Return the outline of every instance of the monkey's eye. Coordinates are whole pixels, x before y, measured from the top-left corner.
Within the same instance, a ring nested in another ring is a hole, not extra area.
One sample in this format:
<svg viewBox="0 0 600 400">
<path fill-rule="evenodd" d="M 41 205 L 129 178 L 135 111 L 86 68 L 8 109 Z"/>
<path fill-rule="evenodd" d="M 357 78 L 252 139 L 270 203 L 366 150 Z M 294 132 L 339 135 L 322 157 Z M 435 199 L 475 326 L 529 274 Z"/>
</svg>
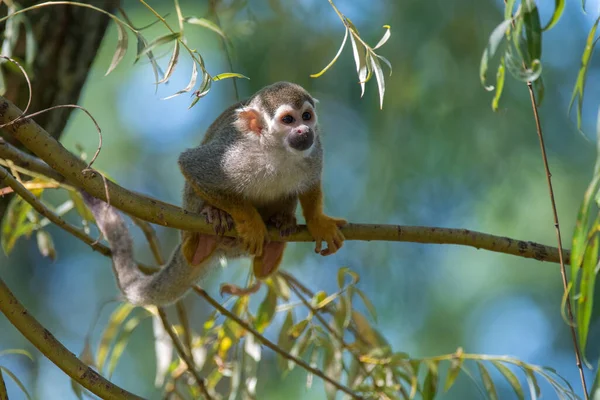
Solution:
<svg viewBox="0 0 600 400">
<path fill-rule="evenodd" d="M 285 115 L 285 116 L 281 118 L 281 121 L 286 124 L 290 124 L 294 122 L 296 120 L 290 115 Z"/>
<path fill-rule="evenodd" d="M 312 118 L 312 114 L 309 112 L 304 112 L 302 115 L 302 119 L 305 121 L 307 121 L 311 119 Z"/>
</svg>

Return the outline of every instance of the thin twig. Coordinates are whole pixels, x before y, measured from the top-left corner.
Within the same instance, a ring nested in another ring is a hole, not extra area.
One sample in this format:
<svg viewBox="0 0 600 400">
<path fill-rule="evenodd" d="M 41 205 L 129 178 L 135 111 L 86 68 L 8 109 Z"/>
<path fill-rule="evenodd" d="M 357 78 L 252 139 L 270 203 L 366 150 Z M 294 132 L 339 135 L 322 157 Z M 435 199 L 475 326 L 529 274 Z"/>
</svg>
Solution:
<svg viewBox="0 0 600 400">
<path fill-rule="evenodd" d="M 187 317 L 187 312 L 182 299 L 181 299 L 175 303 L 175 306 L 179 321 L 183 329 L 183 340 L 184 344 L 188 351 L 188 353 L 193 361 L 195 362 L 192 351 L 192 340 L 191 329 L 188 316 Z"/>
<path fill-rule="evenodd" d="M 51 334 L 47 329 L 38 322 L 18 300 L 0 277 L 0 310 L 14 327 L 18 329 L 28 341 L 32 344 L 53 363 L 69 376 L 87 389 L 101 398 L 118 400 L 131 399 L 143 399 L 113 384 L 80 360 Z"/>
<path fill-rule="evenodd" d="M 220 35 L 220 43 L 224 52 L 225 53 L 230 71 L 232 72 L 234 71 L 232 58 L 228 46 L 228 42 L 226 38 Z M 209 9 L 210 7 L 210 12 L 213 16 L 215 20 L 216 25 L 221 29 L 221 24 L 220 19 L 217 12 L 217 0 L 210 0 Z M 231 78 L 232 82 L 236 99 L 239 103 L 240 99 L 237 83 L 237 78 Z"/>
<path fill-rule="evenodd" d="M 7 391 L 3 376 L 2 371 L 0 368 L 0 400 L 9 400 Z"/>
<path fill-rule="evenodd" d="M 222 306 L 208 294 L 205 290 L 197 286 L 192 287 L 196 293 L 207 301 L 212 306 L 218 310 L 222 314 L 234 321 L 253 335 L 263 344 L 286 359 L 291 361 L 307 371 L 321 378 L 345 393 L 356 399 L 361 399 L 363 398 L 349 388 L 329 377 L 319 370 L 311 366 L 303 360 L 288 353 L 262 335 L 251 326 L 240 318 Z"/>
<path fill-rule="evenodd" d="M 565 295 L 568 321 L 578 370 L 585 399 L 589 399 L 586 381 L 581 360 L 581 352 L 579 347 L 569 291 L 569 285 L 562 250 L 562 240 L 557 210 L 551 177 L 545 146 L 535 95 L 532 82 L 528 80 L 527 85 L 531 101 L 531 104 L 536 126 L 547 182 L 557 238 L 559 259 L 561 276 Z"/>
<path fill-rule="evenodd" d="M 193 360 L 191 358 L 187 353 L 183 347 L 177 336 L 173 330 L 169 322 L 165 312 L 162 307 L 157 307 L 159 315 L 163 324 L 173 343 L 181 359 L 187 364 L 187 368 L 194 377 L 205 399 L 206 400 L 211 400 L 212 398 L 209 393 L 204 380 L 199 374 L 197 370 L 195 369 Z"/>
<path fill-rule="evenodd" d="M 139 219 L 140 218 L 130 216 L 133 223 L 139 227 L 143 232 L 148 243 L 154 258 L 158 265 L 164 265 L 165 263 L 164 258 L 161 253 L 160 249 L 160 245 L 155 231 L 151 224 L 146 221 Z"/>
</svg>

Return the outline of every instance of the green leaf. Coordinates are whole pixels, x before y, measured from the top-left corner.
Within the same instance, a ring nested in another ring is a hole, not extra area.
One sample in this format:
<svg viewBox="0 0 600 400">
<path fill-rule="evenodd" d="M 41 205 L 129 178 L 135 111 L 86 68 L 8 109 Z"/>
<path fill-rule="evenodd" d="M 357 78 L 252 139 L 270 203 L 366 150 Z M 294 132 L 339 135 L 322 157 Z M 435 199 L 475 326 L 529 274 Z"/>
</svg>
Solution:
<svg viewBox="0 0 600 400">
<path fill-rule="evenodd" d="M 523 18 L 527 43 L 528 53 L 530 62 L 528 64 L 541 59 L 542 45 L 542 31 L 539 13 L 535 0 L 524 0 L 522 4 L 523 6 Z M 531 65 L 527 66 L 531 68 Z"/>
<path fill-rule="evenodd" d="M 584 90 L 587 72 L 594 48 L 597 41 L 595 38 L 595 33 L 597 29 L 600 18 L 597 18 L 588 35 L 585 48 L 581 58 L 581 64 L 568 109 L 568 113 L 569 115 L 576 98 L 577 100 L 577 128 L 581 130 L 582 106 L 584 94 Z"/>
<path fill-rule="evenodd" d="M 505 3 L 505 9 L 504 18 L 505 20 L 509 20 L 512 18 L 513 14 L 514 7 L 516 0 L 507 0 Z"/>
<path fill-rule="evenodd" d="M 540 397 L 541 392 L 540 388 L 534 373 L 531 369 L 526 367 L 527 366 L 522 366 L 523 371 L 524 370 L 526 377 L 527 382 L 530 390 L 530 400 L 534 400 Z"/>
<path fill-rule="evenodd" d="M 86 221 L 91 222 L 95 221 L 93 215 L 89 209 L 85 204 L 79 192 L 72 190 L 67 190 L 69 197 L 73 202 L 76 212 Z"/>
<path fill-rule="evenodd" d="M 153 50 L 157 47 L 167 44 L 180 38 L 182 36 L 178 31 L 174 33 L 170 33 L 159 37 L 154 40 L 140 49 L 138 49 L 137 59 L 147 54 Z"/>
<path fill-rule="evenodd" d="M 351 269 L 347 267 L 343 267 L 339 269 L 338 268 L 337 277 L 338 286 L 341 290 L 342 289 L 346 286 L 345 281 L 345 276 L 347 275 L 351 278 L 351 282 L 347 285 L 350 286 L 354 286 L 359 280 L 360 279 L 358 274 L 350 270 Z"/>
<path fill-rule="evenodd" d="M 6 210 L 5 216 L 2 221 L 2 225 L 0 241 L 5 254 L 9 255 L 18 239 L 24 235 L 30 235 L 36 226 L 27 220 L 27 214 L 32 211 L 32 206 L 26 202 L 19 196 L 13 196 Z"/>
<path fill-rule="evenodd" d="M 159 84 L 168 81 L 174 71 L 179 59 L 180 46 L 179 41 L 176 41 L 173 50 L 172 55 L 168 64 L 166 70 L 162 79 L 158 82 Z"/>
<path fill-rule="evenodd" d="M 227 72 L 229 73 L 222 73 L 212 77 L 212 81 L 217 81 L 225 79 L 234 78 L 241 78 L 250 80 L 250 78 L 249 78 L 244 75 L 237 73 Z"/>
<path fill-rule="evenodd" d="M 150 316 L 150 314 L 147 314 L 143 316 L 135 316 L 130 319 L 124 324 L 123 328 L 115 342 L 110 358 L 108 362 L 107 373 L 107 377 L 111 378 L 115 368 L 128 343 L 130 337 L 133 332 L 138 326 L 141 321 L 146 318 Z"/>
<path fill-rule="evenodd" d="M 277 296 L 274 290 L 270 286 L 266 295 L 264 299 L 260 305 L 257 314 L 256 319 L 254 323 L 257 330 L 262 333 L 270 323 L 275 313 L 277 302 Z"/>
<path fill-rule="evenodd" d="M 430 400 L 434 399 L 437 393 L 438 385 L 438 376 L 437 363 L 424 363 L 428 366 L 428 371 L 423 384 L 422 392 L 422 396 L 423 400 Z"/>
<path fill-rule="evenodd" d="M 357 43 L 354 37 L 354 35 L 350 35 L 350 38 L 353 51 L 353 56 L 355 61 L 359 82 L 361 89 L 361 97 L 363 97 L 365 90 L 365 85 L 368 69 L 365 56 L 366 50 L 362 44 Z M 339 283 L 340 275 L 338 271 L 338 281 Z M 358 45 L 362 46 L 361 47 L 361 51 L 359 51 Z"/>
<path fill-rule="evenodd" d="M 500 362 L 493 360 L 492 363 L 499 371 L 509 383 L 513 389 L 518 399 L 519 400 L 524 400 L 524 394 L 518 378 L 509 368 Z"/>
<path fill-rule="evenodd" d="M 391 30 L 389 25 L 385 25 L 383 26 L 386 30 L 383 36 L 380 40 L 374 48 L 373 46 L 373 50 L 375 50 L 379 48 L 385 44 L 389 39 L 391 35 Z"/>
<path fill-rule="evenodd" d="M 110 74 L 122 60 L 126 53 L 128 48 L 128 35 L 125 26 L 117 18 L 113 18 L 117 28 L 118 37 L 117 44 L 117 48 L 114 54 L 110 65 L 105 75 L 106 76 Z"/>
<path fill-rule="evenodd" d="M 199 18 L 192 16 L 184 18 L 184 22 L 195 25 L 203 27 L 212 31 L 219 35 L 223 38 L 227 39 L 225 34 L 220 27 L 211 21 L 205 18 Z"/>
<path fill-rule="evenodd" d="M 5 349 L 7 350 L 0 351 L 0 357 L 11 354 L 20 355 L 26 356 L 28 358 L 33 362 L 34 360 L 32 355 L 29 351 L 22 349 Z"/>
<path fill-rule="evenodd" d="M 367 296 L 359 289 L 354 287 L 354 291 L 359 295 L 368 311 L 376 324 L 377 322 L 377 313 L 376 309 L 373 304 Z"/>
<path fill-rule="evenodd" d="M 545 31 L 549 30 L 558 22 L 562 15 L 564 11 L 565 7 L 565 0 L 555 0 L 555 6 L 553 14 L 551 18 L 547 24 L 543 29 Z"/>
<path fill-rule="evenodd" d="M 192 67 L 192 74 L 189 82 L 187 86 L 183 89 L 179 91 L 172 95 L 163 98 L 163 100 L 171 99 L 184 93 L 190 92 L 191 90 L 196 84 L 198 72 L 196 62 L 193 62 Z"/>
<path fill-rule="evenodd" d="M 492 102 L 492 107 L 493 111 L 497 111 L 499 106 L 499 101 L 503 91 L 505 78 L 505 66 L 504 55 L 500 61 L 497 71 L 496 78 L 496 88 L 495 95 Z"/>
<path fill-rule="evenodd" d="M 575 283 L 584 257 L 589 229 L 590 211 L 592 204 L 592 200 L 600 190 L 600 171 L 597 171 L 593 179 L 588 186 L 579 209 L 576 221 L 575 229 L 573 234 L 571 254 L 571 281 Z"/>
<path fill-rule="evenodd" d="M 456 357 L 451 360 L 449 369 L 447 375 L 444 387 L 444 392 L 446 392 L 451 388 L 459 374 L 461 370 L 461 367 L 464 361 L 462 357 Z"/>
<path fill-rule="evenodd" d="M 345 45 L 349 33 L 349 29 L 347 29 L 346 28 L 344 37 L 341 45 L 337 53 L 327 66 L 324 68 L 319 72 L 315 74 L 311 74 L 310 77 L 315 78 L 319 77 L 325 73 L 337 60 L 341 54 L 342 51 Z"/>
<path fill-rule="evenodd" d="M 53 240 L 50 234 L 46 231 L 40 229 L 36 233 L 36 239 L 39 251 L 42 256 L 49 258 L 53 261 L 55 260 L 57 255 Z"/>
<path fill-rule="evenodd" d="M 291 338 L 292 339 L 297 339 L 304 331 L 308 325 L 310 319 L 306 319 L 301 321 L 289 329 L 288 334 Z"/>
<path fill-rule="evenodd" d="M 484 386 L 490 399 L 491 400 L 498 400 L 497 392 L 494 384 L 489 373 L 483 363 L 477 360 L 477 363 Z"/>
<path fill-rule="evenodd" d="M 121 325 L 135 308 L 136 307 L 129 303 L 122 303 L 114 310 L 110 317 L 100 341 L 96 355 L 96 362 L 99 372 L 102 372 L 104 364 L 110 351 L 111 344 L 116 336 Z"/>
<path fill-rule="evenodd" d="M 492 91 L 495 87 L 486 85 L 486 76 L 489 62 L 494 56 L 499 46 L 505 37 L 505 34 L 511 23 L 513 19 L 509 19 L 504 21 L 497 26 L 492 32 L 488 40 L 488 43 L 483 53 L 480 65 L 480 79 L 482 84 L 487 91 Z"/>
<path fill-rule="evenodd" d="M 12 371 L 5 367 L 1 366 L 0 367 L 0 372 L 6 373 L 15 383 L 25 395 L 28 400 L 31 400 L 31 397 L 29 393 L 24 385 L 21 381 Z"/>
<path fill-rule="evenodd" d="M 585 354 L 590 321 L 591 320 L 594 294 L 596 269 L 598 264 L 598 254 L 600 241 L 596 233 L 586 248 L 582 266 L 579 293 L 577 301 L 577 310 L 576 315 L 580 344 L 583 354 Z"/>
<path fill-rule="evenodd" d="M 146 53 L 153 71 L 156 84 L 156 91 L 158 88 L 159 75 L 163 75 L 162 71 L 155 58 L 152 51 L 148 50 Z M 141 56 L 141 54 L 146 48 L 147 50 L 149 46 L 146 40 L 140 33 L 136 31 L 137 45 L 137 54 L 134 63 L 138 61 Z"/>
<path fill-rule="evenodd" d="M 385 90 L 385 82 L 383 72 L 380 63 L 376 57 L 368 57 L 370 61 L 377 81 L 380 100 L 380 109 L 384 108 L 383 107 L 383 103 Z"/>
</svg>

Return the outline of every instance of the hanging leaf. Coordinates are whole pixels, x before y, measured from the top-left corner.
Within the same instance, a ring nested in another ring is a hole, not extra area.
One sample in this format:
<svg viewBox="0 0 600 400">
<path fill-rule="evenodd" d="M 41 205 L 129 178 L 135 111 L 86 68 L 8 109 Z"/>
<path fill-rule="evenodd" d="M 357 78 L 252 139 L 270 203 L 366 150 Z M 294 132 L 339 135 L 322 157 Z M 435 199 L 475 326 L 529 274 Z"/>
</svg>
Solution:
<svg viewBox="0 0 600 400">
<path fill-rule="evenodd" d="M 40 229 L 36 233 L 36 240 L 40 254 L 44 257 L 49 258 L 53 261 L 55 261 L 57 255 L 53 240 L 50 234 L 46 231 Z"/>
<path fill-rule="evenodd" d="M 170 96 L 163 98 L 163 100 L 167 100 L 175 97 L 180 95 L 184 93 L 190 92 L 192 88 L 196 85 L 198 70 L 195 62 L 193 62 L 192 65 L 192 74 L 189 82 L 187 86 L 183 89 Z"/>
<path fill-rule="evenodd" d="M 111 345 L 118 332 L 119 328 L 135 308 L 136 307 L 129 303 L 122 303 L 114 310 L 110 317 L 100 341 L 96 355 L 96 363 L 100 372 L 102 372 L 104 365 L 110 350 Z"/>
<path fill-rule="evenodd" d="M 496 361 L 491 361 L 494 366 L 495 366 L 508 382 L 514 391 L 518 399 L 519 400 L 524 400 L 524 394 L 519 380 L 515 374 L 506 366 L 500 362 Z"/>
<path fill-rule="evenodd" d="M 581 275 L 579 291 L 579 295 L 577 301 L 577 310 L 576 315 L 580 346 L 582 350 L 582 354 L 585 354 L 590 321 L 592 314 L 596 273 L 598 262 L 599 247 L 600 241 L 597 234 L 595 234 L 586 248 L 581 271 Z"/>
<path fill-rule="evenodd" d="M 270 323 L 275 313 L 277 302 L 277 296 L 274 290 L 270 286 L 264 299 L 260 305 L 257 314 L 256 319 L 254 323 L 257 330 L 262 333 L 264 330 Z"/>
<path fill-rule="evenodd" d="M 225 79 L 234 78 L 238 78 L 249 79 L 247 80 L 251 79 L 239 73 L 233 73 L 229 72 L 231 73 L 222 73 L 212 77 L 213 82 L 214 81 L 217 81 Z"/>
<path fill-rule="evenodd" d="M 500 61 L 497 72 L 496 77 L 496 88 L 495 95 L 492 102 L 492 107 L 493 111 L 497 111 L 499 106 L 499 101 L 503 91 L 505 78 L 505 66 L 504 55 Z"/>
<path fill-rule="evenodd" d="M 24 394 L 28 400 L 31 400 L 31 397 L 25 386 L 21 381 L 12 371 L 5 367 L 1 366 L 0 367 L 0 373 L 4 373 L 9 376 Z"/>
<path fill-rule="evenodd" d="M 385 84 L 383 72 L 380 64 L 378 60 L 374 57 L 370 57 L 370 59 L 373 71 L 374 71 L 378 86 L 380 101 L 380 110 L 383 106 L 384 95 L 385 91 Z"/>
<path fill-rule="evenodd" d="M 375 50 L 379 48 L 385 44 L 389 39 L 391 35 L 391 30 L 389 25 L 385 25 L 383 26 L 386 30 L 383 36 L 380 40 L 374 48 L 373 46 L 373 50 Z"/>
<path fill-rule="evenodd" d="M 106 373 L 110 380 L 115 369 L 117 364 L 127 345 L 130 337 L 134 330 L 137 328 L 141 321 L 150 316 L 152 314 L 146 313 L 145 315 L 141 315 L 135 316 L 128 320 L 124 325 L 122 330 L 116 340 L 110 357 L 108 361 L 108 365 Z"/>
<path fill-rule="evenodd" d="M 478 360 L 477 362 L 478 368 L 485 388 L 490 400 L 498 400 L 496 389 L 492 379 L 484 364 Z"/>
<path fill-rule="evenodd" d="M 166 70 L 162 79 L 158 82 L 159 84 L 168 81 L 174 71 L 177 64 L 179 60 L 179 56 L 180 48 L 179 41 L 176 41 L 174 46 L 172 55 L 168 64 Z"/>
<path fill-rule="evenodd" d="M 545 31 L 550 30 L 557 23 L 561 17 L 564 11 L 565 7 L 565 0 L 555 0 L 555 6 L 553 14 L 547 25 L 542 29 Z"/>
<path fill-rule="evenodd" d="M 35 228 L 35 225 L 27 220 L 27 214 L 33 210 L 31 205 L 23 200 L 20 196 L 13 196 L 6 210 L 5 216 L 2 221 L 2 226 L 0 238 L 0 242 L 3 250 L 6 255 L 9 255 L 18 239 L 22 236 L 27 236 L 31 234 Z"/>
<path fill-rule="evenodd" d="M 423 384 L 422 393 L 423 400 L 433 400 L 437 394 L 438 382 L 438 371 L 436 362 L 429 362 L 431 363 L 426 363 L 428 370 Z"/>
<path fill-rule="evenodd" d="M 225 34 L 220 27 L 211 21 L 205 18 L 199 18 L 193 16 L 184 18 L 184 22 L 195 25 L 203 27 L 212 31 L 216 33 L 222 37 L 222 38 L 227 39 Z"/>
<path fill-rule="evenodd" d="M 451 360 L 449 369 L 447 375 L 444 387 L 444 392 L 446 392 L 451 388 L 459 374 L 464 360 L 460 357 L 456 357 Z"/>
<path fill-rule="evenodd" d="M 352 45 L 353 53 L 354 58 L 359 81 L 359 84 L 361 88 L 361 97 L 365 96 L 364 95 L 365 89 L 365 85 L 368 69 L 365 54 L 366 50 L 363 45 L 356 42 L 354 35 L 350 35 L 351 45 Z M 359 51 L 359 45 L 361 46 L 361 51 Z M 339 278 L 339 272 L 338 274 L 338 280 Z"/>
<path fill-rule="evenodd" d="M 117 40 L 117 48 L 114 54 L 110 65 L 106 73 L 105 72 L 105 76 L 109 75 L 116 67 L 121 61 L 124 57 L 127 51 L 128 47 L 128 36 L 125 25 L 116 18 L 112 18 L 116 25 L 118 37 Z"/>
<path fill-rule="evenodd" d="M 311 74 L 310 77 L 315 78 L 319 77 L 325 73 L 337 60 L 341 54 L 342 51 L 345 45 L 346 41 L 348 37 L 349 31 L 347 28 L 341 45 L 337 53 L 328 65 L 319 72 L 315 74 Z"/>
<path fill-rule="evenodd" d="M 488 40 L 488 43 L 483 53 L 480 65 L 480 79 L 482 84 L 487 91 L 492 91 L 495 87 L 486 85 L 486 76 L 489 62 L 494 56 L 498 48 L 502 41 L 505 37 L 505 34 L 511 23 L 513 19 L 509 19 L 504 21 L 497 26 L 493 31 Z"/>
<path fill-rule="evenodd" d="M 138 47 L 138 53 L 136 58 L 138 59 L 143 56 L 147 54 L 153 50 L 157 47 L 167 44 L 180 38 L 182 36 L 178 31 L 174 33 L 170 33 L 159 37 L 154 40 L 140 49 Z"/>
</svg>

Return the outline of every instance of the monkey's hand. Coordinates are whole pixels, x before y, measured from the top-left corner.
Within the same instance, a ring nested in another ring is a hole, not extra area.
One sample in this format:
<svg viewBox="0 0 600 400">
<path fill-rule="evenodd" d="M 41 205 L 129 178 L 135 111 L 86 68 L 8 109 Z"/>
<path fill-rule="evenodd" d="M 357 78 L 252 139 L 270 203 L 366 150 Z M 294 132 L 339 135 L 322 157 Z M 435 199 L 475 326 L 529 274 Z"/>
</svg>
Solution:
<svg viewBox="0 0 600 400">
<path fill-rule="evenodd" d="M 268 224 L 278 229 L 281 237 L 286 237 L 296 232 L 297 230 L 297 221 L 295 215 L 287 212 L 281 212 L 274 215 L 269 219 Z"/>
<path fill-rule="evenodd" d="M 307 227 L 316 242 L 315 252 L 325 256 L 336 253 L 341 248 L 345 239 L 339 228 L 347 224 L 347 220 L 330 217 L 324 214 L 320 214 L 306 220 Z M 322 242 L 324 241 L 328 244 L 326 249 L 322 249 Z"/>
</svg>

